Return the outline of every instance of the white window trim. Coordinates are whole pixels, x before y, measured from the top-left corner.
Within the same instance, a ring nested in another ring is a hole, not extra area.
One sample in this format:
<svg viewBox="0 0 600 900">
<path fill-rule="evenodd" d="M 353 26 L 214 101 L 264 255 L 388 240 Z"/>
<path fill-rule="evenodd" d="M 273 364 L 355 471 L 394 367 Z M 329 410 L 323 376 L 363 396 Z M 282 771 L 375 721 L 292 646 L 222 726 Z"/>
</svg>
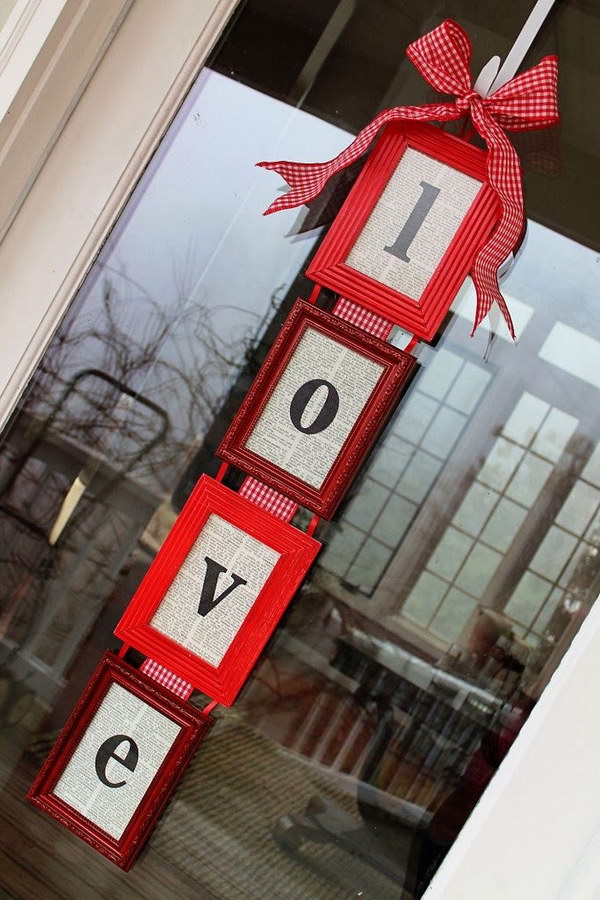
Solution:
<svg viewBox="0 0 600 900">
<path fill-rule="evenodd" d="M 2 185 L 0 196 L 0 239 L 5 234 L 99 62 L 131 5 L 132 0 L 103 0 L 102 4 L 90 0 L 19 0 L 0 34 L 0 178 Z"/>
<path fill-rule="evenodd" d="M 0 360 L 0 423 L 7 419 L 61 318 L 190 85 L 235 6 L 237 0 L 179 0 L 175 3 L 136 0 L 131 4 L 114 0 L 114 24 L 97 44 L 82 78 L 94 72 L 83 94 L 73 93 L 77 101 L 66 119 L 56 119 L 60 134 L 50 141 L 52 145 L 0 245 L 2 353 Z M 600 604 L 594 607 L 506 759 L 451 850 L 426 896 L 438 900 L 592 900 L 600 882 L 600 858 L 593 852 L 600 842 L 600 780 L 596 775 L 600 732 L 600 706 L 590 694 L 600 681 Z M 81 33 L 69 46 L 69 53 L 83 48 Z M 0 187 L 4 184 L 5 169 L 0 163 Z M 80 12 L 89 5 L 81 0 L 75 4 Z M 14 45 L 12 55 L 26 47 Z M 32 3 L 40 8 L 47 0 Z"/>
<path fill-rule="evenodd" d="M 0 117 L 3 118 L 10 104 L 19 91 L 26 77 L 42 50 L 66 5 L 66 0 L 18 0 L 0 31 L 0 74 L 2 78 L 0 85 Z"/>
</svg>

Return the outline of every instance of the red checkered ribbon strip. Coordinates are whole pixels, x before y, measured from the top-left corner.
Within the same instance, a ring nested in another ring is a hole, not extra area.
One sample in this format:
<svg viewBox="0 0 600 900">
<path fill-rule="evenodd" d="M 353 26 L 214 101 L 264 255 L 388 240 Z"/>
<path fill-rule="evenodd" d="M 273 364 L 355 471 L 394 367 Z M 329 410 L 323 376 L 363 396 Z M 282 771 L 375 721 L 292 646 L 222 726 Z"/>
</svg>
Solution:
<svg viewBox="0 0 600 900">
<path fill-rule="evenodd" d="M 148 658 L 140 665 L 140 670 L 167 689 L 186 701 L 191 695 L 194 689 L 192 685 L 152 659 Z"/>
<path fill-rule="evenodd" d="M 298 508 L 298 504 L 288 498 L 284 495 L 269 487 L 253 477 L 249 476 L 245 478 L 239 491 L 240 494 L 277 517 L 287 522 L 291 521 Z"/>
<path fill-rule="evenodd" d="M 339 298 L 334 307 L 334 313 L 346 321 L 383 340 L 387 339 L 393 327 L 393 323 L 381 316 L 368 310 L 356 303 L 345 298 Z"/>
<path fill-rule="evenodd" d="M 471 44 L 467 34 L 455 21 L 449 19 L 407 47 L 407 56 L 423 77 L 439 92 L 455 96 L 455 101 L 393 108 L 380 112 L 336 158 L 322 163 L 299 163 L 287 161 L 261 162 L 259 166 L 279 173 L 290 185 L 291 190 L 273 202 L 265 214 L 307 203 L 319 194 L 331 176 L 351 164 L 363 154 L 384 124 L 396 121 L 429 121 L 448 122 L 470 114 L 474 126 L 488 146 L 487 168 L 488 180 L 500 200 L 502 217 L 489 240 L 477 253 L 471 271 L 477 297 L 477 306 L 473 332 L 487 314 L 493 302 L 499 304 L 513 338 L 514 329 L 511 317 L 498 285 L 497 269 L 517 244 L 524 228 L 524 215 L 520 165 L 517 153 L 503 131 L 524 131 L 552 126 L 558 122 L 556 94 L 558 66 L 556 56 L 547 56 L 533 68 L 514 78 L 487 98 L 483 98 L 474 91 L 470 70 Z"/>
</svg>

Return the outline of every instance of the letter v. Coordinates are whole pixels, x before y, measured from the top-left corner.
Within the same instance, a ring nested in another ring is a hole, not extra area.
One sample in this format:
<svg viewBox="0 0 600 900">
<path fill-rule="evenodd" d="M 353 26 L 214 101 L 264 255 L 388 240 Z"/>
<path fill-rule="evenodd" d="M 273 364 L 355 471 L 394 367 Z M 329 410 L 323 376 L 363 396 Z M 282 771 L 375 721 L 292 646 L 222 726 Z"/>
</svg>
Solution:
<svg viewBox="0 0 600 900">
<path fill-rule="evenodd" d="M 201 597 L 198 609 L 198 615 L 205 616 L 210 612 L 236 588 L 241 585 L 247 584 L 248 581 L 233 573 L 232 574 L 232 583 L 217 598 L 216 593 L 218 579 L 221 574 L 226 572 L 227 568 L 208 557 L 204 557 L 207 565 L 207 570 L 204 582 L 202 588 Z"/>
</svg>

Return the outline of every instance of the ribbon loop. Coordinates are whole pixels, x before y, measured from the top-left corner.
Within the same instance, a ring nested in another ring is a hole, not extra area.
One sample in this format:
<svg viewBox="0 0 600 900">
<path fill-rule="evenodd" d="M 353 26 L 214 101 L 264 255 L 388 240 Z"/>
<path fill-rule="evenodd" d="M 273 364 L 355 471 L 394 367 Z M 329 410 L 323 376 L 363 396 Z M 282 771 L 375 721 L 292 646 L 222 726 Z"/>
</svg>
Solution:
<svg viewBox="0 0 600 900">
<path fill-rule="evenodd" d="M 406 55 L 425 80 L 440 93 L 463 95 L 472 88 L 472 77 L 470 71 L 471 45 L 468 35 L 458 24 L 449 18 L 430 32 L 419 38 L 407 47 Z"/>
<path fill-rule="evenodd" d="M 482 98 L 474 91 L 470 69 L 471 41 L 459 24 L 449 19 L 407 46 L 407 56 L 426 81 L 438 91 L 455 96 L 454 102 L 433 103 L 420 106 L 396 107 L 379 113 L 337 157 L 324 163 L 262 162 L 258 166 L 278 172 L 290 184 L 290 191 L 270 204 L 266 214 L 308 203 L 322 191 L 330 177 L 356 160 L 364 153 L 382 126 L 392 121 L 451 121 L 469 113 L 475 128 L 488 147 L 487 170 L 489 183 L 497 194 L 501 205 L 500 221 L 488 241 L 477 253 L 471 271 L 477 298 L 474 331 L 488 312 L 493 302 L 497 303 L 503 314 L 511 336 L 515 337 L 513 323 L 498 284 L 498 268 L 517 244 L 523 230 L 524 216 L 520 165 L 517 154 L 503 130 L 521 131 L 548 127 L 558 122 L 557 99 L 557 57 L 547 56 L 531 69 L 514 78 L 490 96 Z"/>
</svg>

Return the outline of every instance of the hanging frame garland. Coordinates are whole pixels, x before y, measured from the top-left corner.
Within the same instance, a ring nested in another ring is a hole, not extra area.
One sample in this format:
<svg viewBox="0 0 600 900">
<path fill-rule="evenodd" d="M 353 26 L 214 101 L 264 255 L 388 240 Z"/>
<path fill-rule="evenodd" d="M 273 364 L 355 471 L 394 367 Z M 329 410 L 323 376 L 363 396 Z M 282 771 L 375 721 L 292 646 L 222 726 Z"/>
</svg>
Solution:
<svg viewBox="0 0 600 900">
<path fill-rule="evenodd" d="M 331 518 L 395 406 L 413 370 L 415 360 L 411 355 L 300 298 L 294 305 L 271 348 L 255 380 L 217 450 L 217 455 L 247 472 L 324 518 Z"/>
<path fill-rule="evenodd" d="M 135 860 L 186 769 L 195 751 L 214 723 L 212 717 L 181 701 L 170 692 L 111 653 L 106 651 L 27 795 L 30 801 L 121 868 L 128 870 Z"/>
<path fill-rule="evenodd" d="M 231 706 L 284 612 L 309 570 L 321 546 L 314 538 L 267 512 L 249 500 L 203 474 L 115 629 L 116 635 L 224 705 Z"/>
</svg>

